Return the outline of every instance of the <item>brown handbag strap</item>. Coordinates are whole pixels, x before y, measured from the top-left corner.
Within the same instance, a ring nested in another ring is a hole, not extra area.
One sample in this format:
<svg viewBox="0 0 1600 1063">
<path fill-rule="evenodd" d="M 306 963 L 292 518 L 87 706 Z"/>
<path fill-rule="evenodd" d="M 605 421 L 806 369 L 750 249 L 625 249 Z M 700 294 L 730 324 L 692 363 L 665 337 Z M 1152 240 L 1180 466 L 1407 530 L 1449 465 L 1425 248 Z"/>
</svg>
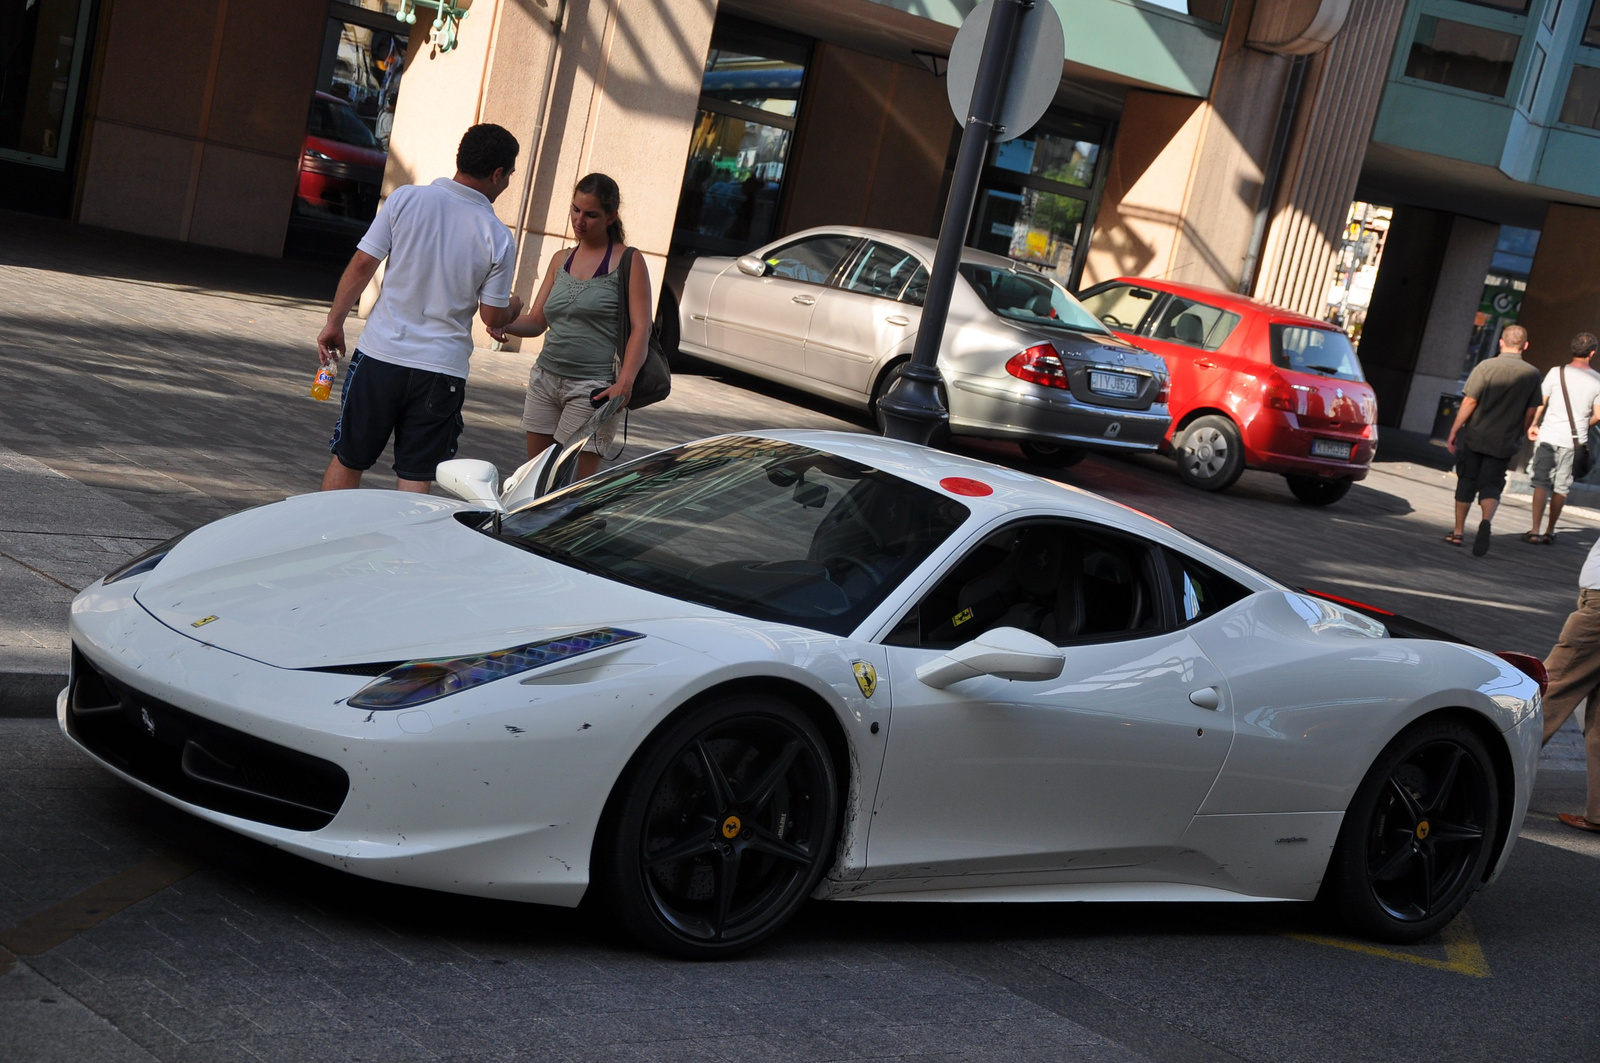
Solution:
<svg viewBox="0 0 1600 1063">
<path fill-rule="evenodd" d="M 1563 365 L 1559 371 L 1559 376 L 1565 409 L 1569 422 L 1569 429 L 1573 443 L 1574 451 L 1580 446 L 1575 420 L 1573 416 L 1569 393 L 1565 376 L 1565 371 L 1567 367 Z"/>
<path fill-rule="evenodd" d="M 617 269 L 619 275 L 619 309 L 618 342 L 615 364 L 615 375 L 619 377 L 625 357 L 630 328 L 629 299 L 629 280 L 631 272 L 631 262 L 634 251 L 633 247 L 625 247 L 620 257 Z"/>
</svg>

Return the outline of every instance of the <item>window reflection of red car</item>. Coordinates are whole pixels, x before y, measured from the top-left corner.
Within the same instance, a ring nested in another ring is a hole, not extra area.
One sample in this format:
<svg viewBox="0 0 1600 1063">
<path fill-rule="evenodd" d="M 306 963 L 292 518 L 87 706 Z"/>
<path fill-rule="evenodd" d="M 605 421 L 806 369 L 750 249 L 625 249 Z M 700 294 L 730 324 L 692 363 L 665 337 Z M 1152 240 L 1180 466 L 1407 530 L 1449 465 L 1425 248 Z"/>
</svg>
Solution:
<svg viewBox="0 0 1600 1063">
<path fill-rule="evenodd" d="M 349 103 L 325 92 L 317 92 L 313 101 L 300 162 L 296 208 L 302 214 L 364 223 L 375 217 L 387 155 L 380 143 Z"/>
<path fill-rule="evenodd" d="M 1122 338 L 1162 356 L 1170 372 L 1172 421 L 1166 439 L 1184 481 L 1205 490 L 1222 490 L 1235 483 L 1246 467 L 1284 474 L 1292 492 L 1302 501 L 1323 506 L 1344 497 L 1353 481 L 1366 477 L 1377 443 L 1376 398 L 1344 333 L 1331 325 L 1233 293 L 1170 282 L 1120 278 L 1086 290 L 1079 301 Z"/>
</svg>

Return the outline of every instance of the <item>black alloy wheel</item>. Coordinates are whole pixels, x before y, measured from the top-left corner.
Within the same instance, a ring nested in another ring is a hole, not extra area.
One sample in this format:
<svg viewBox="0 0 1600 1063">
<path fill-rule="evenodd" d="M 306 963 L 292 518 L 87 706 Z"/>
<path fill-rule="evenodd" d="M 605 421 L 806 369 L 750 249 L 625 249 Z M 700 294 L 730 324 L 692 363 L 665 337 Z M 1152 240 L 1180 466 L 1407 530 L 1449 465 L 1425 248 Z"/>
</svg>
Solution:
<svg viewBox="0 0 1600 1063">
<path fill-rule="evenodd" d="M 1187 426 L 1175 440 L 1173 450 L 1180 477 L 1189 485 L 1208 491 L 1220 491 L 1232 486 L 1242 475 L 1245 465 L 1242 441 L 1238 429 L 1230 419 L 1217 415 L 1207 415 L 1198 418 Z"/>
<path fill-rule="evenodd" d="M 1350 491 L 1353 481 L 1349 479 L 1330 479 L 1318 477 L 1286 474 L 1285 479 L 1290 490 L 1301 502 L 1317 506 L 1329 505 L 1343 498 Z"/>
<path fill-rule="evenodd" d="M 1380 940 L 1405 943 L 1417 941 L 1438 931 L 1457 915 L 1483 880 L 1501 816 L 1496 771 L 1481 737 L 1461 723 L 1442 722 L 1417 726 L 1401 734 L 1382 753 L 1361 784 L 1343 822 L 1323 892 L 1352 931 Z"/>
<path fill-rule="evenodd" d="M 777 932 L 804 902 L 833 861 L 840 820 L 840 789 L 831 754 L 816 724 L 795 706 L 781 700 L 747 695 L 723 699 L 704 706 L 656 737 L 622 787 L 610 826 L 597 849 L 597 880 L 626 929 L 644 945 L 689 958 L 719 958 L 747 949 Z"/>
<path fill-rule="evenodd" d="M 1019 446 L 1025 456 L 1030 460 L 1039 464 L 1055 468 L 1065 468 L 1077 465 L 1087 456 L 1087 451 L 1082 448 L 1068 446 L 1051 442 L 1037 442 L 1029 440 L 1020 442 Z"/>
</svg>

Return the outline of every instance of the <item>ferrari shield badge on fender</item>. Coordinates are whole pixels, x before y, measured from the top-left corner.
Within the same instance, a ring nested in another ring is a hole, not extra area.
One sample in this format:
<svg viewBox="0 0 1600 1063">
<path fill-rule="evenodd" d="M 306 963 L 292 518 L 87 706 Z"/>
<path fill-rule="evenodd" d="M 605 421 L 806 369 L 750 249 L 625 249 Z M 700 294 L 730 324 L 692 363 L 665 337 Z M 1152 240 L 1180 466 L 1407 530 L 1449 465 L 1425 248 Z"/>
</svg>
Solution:
<svg viewBox="0 0 1600 1063">
<path fill-rule="evenodd" d="M 197 629 L 218 619 L 217 615 L 210 615 L 193 622 L 191 626 Z"/>
<path fill-rule="evenodd" d="M 871 698 L 876 688 L 877 683 L 875 667 L 871 664 L 860 660 L 853 663 L 854 675 L 864 697 Z"/>
</svg>

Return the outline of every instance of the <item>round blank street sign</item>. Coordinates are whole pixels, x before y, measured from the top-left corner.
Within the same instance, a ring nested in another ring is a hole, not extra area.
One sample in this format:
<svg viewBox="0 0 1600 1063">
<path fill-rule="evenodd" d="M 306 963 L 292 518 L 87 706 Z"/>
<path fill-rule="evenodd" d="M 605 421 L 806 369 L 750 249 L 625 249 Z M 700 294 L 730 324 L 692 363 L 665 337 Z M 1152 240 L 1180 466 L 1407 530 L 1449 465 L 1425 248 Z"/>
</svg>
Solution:
<svg viewBox="0 0 1600 1063">
<path fill-rule="evenodd" d="M 1021 15 L 1016 45 L 997 124 L 1004 128 L 994 139 L 1004 141 L 1017 138 L 1033 126 L 1045 112 L 1054 98 L 1062 76 L 1065 52 L 1064 30 L 1051 0 L 1038 0 Z M 986 34 L 996 0 L 985 0 L 964 19 L 952 46 L 947 69 L 948 98 L 959 124 L 966 125 Z"/>
</svg>

